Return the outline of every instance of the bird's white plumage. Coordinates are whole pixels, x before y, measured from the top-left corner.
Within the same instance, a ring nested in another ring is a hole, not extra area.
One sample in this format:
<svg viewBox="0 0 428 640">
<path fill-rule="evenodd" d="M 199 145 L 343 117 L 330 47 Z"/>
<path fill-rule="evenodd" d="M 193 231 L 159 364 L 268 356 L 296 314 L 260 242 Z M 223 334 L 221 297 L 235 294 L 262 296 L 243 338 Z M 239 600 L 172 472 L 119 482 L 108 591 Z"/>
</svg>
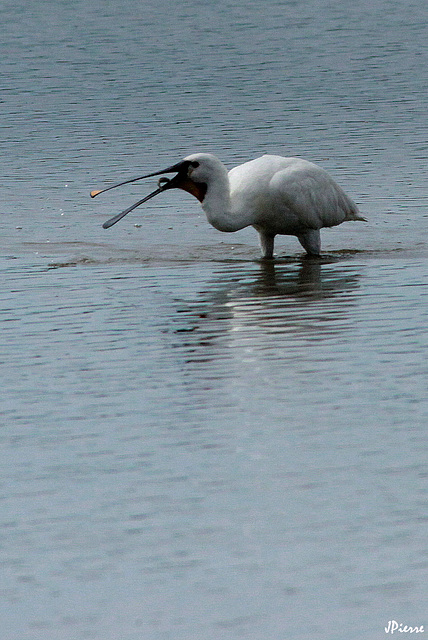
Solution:
<svg viewBox="0 0 428 640">
<path fill-rule="evenodd" d="M 167 189 L 180 188 L 194 195 L 200 202 L 209 222 L 219 231 L 234 232 L 251 225 L 259 232 L 263 258 L 273 257 L 274 239 L 277 234 L 295 235 L 308 254 L 319 255 L 321 246 L 319 229 L 337 225 L 349 220 L 363 220 L 356 205 L 335 182 L 323 168 L 300 158 L 265 155 L 240 165 L 228 172 L 223 163 L 212 154 L 197 153 L 188 156 L 178 163 L 163 170 L 126 180 L 103 189 L 91 191 L 91 198 L 122 185 L 165 173 L 177 173 L 173 179 L 160 178 L 158 189 L 104 223 L 103 227 L 108 228 L 115 224 L 131 211 Z"/>
<path fill-rule="evenodd" d="M 276 234 L 296 235 L 308 253 L 318 254 L 320 249 L 319 230 L 323 227 L 331 227 L 348 220 L 365 220 L 359 214 L 357 205 L 349 198 L 324 169 L 313 163 L 300 158 L 265 155 L 231 169 L 228 173 L 221 161 L 211 154 L 193 154 L 184 159 L 199 164 L 196 168 L 189 168 L 189 177 L 193 182 L 205 182 L 207 189 L 202 205 L 210 223 L 221 231 L 235 231 L 251 225 L 259 231 L 264 257 L 271 257 L 273 250 L 273 240 Z"/>
</svg>

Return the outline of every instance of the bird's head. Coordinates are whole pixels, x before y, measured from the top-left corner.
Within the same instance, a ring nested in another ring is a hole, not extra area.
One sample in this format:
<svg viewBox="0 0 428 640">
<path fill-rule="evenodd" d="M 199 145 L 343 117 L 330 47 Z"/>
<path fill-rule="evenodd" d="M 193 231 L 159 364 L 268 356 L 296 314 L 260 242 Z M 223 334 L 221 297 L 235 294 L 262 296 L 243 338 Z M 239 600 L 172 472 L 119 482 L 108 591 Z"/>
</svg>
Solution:
<svg viewBox="0 0 428 640">
<path fill-rule="evenodd" d="M 213 180 L 221 172 L 227 172 L 223 164 L 212 154 L 201 153 L 197 153 L 188 156 L 179 162 L 165 169 L 121 182 L 108 187 L 104 189 L 91 191 L 91 197 L 94 197 L 108 190 L 146 178 L 168 173 L 175 173 L 176 175 L 171 179 L 164 177 L 159 179 L 157 189 L 141 200 L 104 223 L 103 227 L 108 228 L 117 222 L 128 213 L 138 206 L 142 204 L 163 191 L 174 188 L 179 188 L 188 192 L 194 196 L 202 203 L 204 200 L 208 187 L 209 182 Z"/>
</svg>

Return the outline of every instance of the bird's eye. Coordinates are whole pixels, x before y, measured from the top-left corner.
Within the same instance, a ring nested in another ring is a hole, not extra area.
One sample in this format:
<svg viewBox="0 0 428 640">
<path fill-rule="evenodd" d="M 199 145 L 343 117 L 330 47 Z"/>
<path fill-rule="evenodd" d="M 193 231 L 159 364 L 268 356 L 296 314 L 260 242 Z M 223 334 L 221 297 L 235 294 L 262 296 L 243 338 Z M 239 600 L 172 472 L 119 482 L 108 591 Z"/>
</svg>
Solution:
<svg viewBox="0 0 428 640">
<path fill-rule="evenodd" d="M 199 166 L 200 163 L 196 161 L 192 161 L 191 163 L 191 167 L 194 168 L 200 167 Z"/>
</svg>

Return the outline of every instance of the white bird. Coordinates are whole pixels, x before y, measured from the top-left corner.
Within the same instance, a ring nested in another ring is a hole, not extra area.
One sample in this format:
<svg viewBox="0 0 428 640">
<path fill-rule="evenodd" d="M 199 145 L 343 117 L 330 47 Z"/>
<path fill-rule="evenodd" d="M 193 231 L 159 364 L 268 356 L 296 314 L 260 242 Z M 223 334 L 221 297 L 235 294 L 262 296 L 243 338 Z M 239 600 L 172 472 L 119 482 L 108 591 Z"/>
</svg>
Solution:
<svg viewBox="0 0 428 640">
<path fill-rule="evenodd" d="M 259 233 L 262 257 L 268 259 L 273 257 L 275 235 L 294 235 L 309 255 L 319 256 L 321 248 L 320 228 L 336 226 L 346 221 L 365 220 L 360 214 L 357 206 L 336 183 L 324 169 L 313 163 L 300 158 L 265 155 L 235 167 L 228 172 L 223 163 L 214 155 L 205 153 L 196 153 L 186 157 L 178 163 L 163 170 L 128 180 L 103 189 L 90 192 L 92 197 L 113 188 L 145 178 L 166 173 L 177 173 L 172 179 L 161 178 L 158 183 L 158 189 L 103 224 L 104 229 L 110 227 L 135 208 L 161 192 L 173 188 L 180 188 L 190 193 L 199 200 L 210 224 L 220 231 L 234 232 L 252 225 Z"/>
</svg>

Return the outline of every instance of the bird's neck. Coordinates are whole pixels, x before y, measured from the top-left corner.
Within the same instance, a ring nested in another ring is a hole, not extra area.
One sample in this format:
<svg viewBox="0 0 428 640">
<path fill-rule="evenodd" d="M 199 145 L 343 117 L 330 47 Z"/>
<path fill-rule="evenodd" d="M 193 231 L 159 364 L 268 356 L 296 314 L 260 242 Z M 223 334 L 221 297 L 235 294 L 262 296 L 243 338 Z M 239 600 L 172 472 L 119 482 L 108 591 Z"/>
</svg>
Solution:
<svg viewBox="0 0 428 640">
<path fill-rule="evenodd" d="M 207 186 L 206 194 L 202 203 L 202 207 L 210 224 L 220 231 L 227 232 L 232 232 L 237 231 L 251 224 L 246 214 L 235 210 L 232 200 L 228 174 L 226 168 L 221 175 L 217 175 L 215 180 L 211 181 Z"/>
</svg>

